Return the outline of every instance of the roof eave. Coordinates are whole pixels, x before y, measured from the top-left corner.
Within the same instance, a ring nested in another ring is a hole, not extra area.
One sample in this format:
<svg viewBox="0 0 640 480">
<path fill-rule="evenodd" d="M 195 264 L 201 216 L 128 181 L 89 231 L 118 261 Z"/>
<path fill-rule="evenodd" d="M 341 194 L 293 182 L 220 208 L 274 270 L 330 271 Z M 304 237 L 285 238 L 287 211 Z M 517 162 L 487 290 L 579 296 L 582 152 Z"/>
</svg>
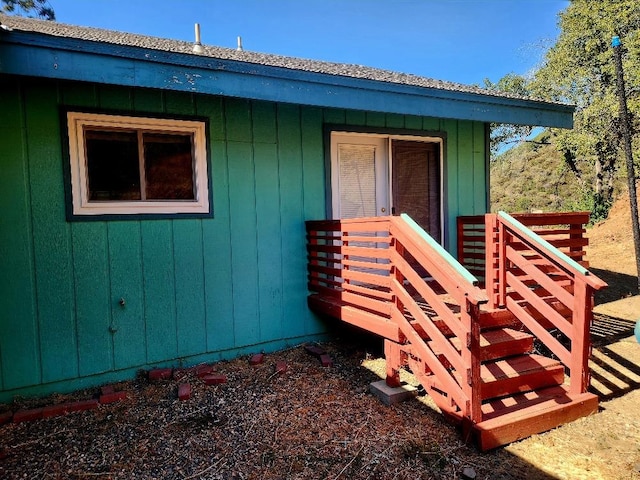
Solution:
<svg viewBox="0 0 640 480">
<path fill-rule="evenodd" d="M 53 36 L 15 30 L 0 33 L 0 73 L 138 87 L 154 88 L 332 108 L 340 108 L 454 119 L 567 128 L 573 127 L 574 106 L 452 90 L 431 88 L 293 69 L 196 55 Z"/>
</svg>

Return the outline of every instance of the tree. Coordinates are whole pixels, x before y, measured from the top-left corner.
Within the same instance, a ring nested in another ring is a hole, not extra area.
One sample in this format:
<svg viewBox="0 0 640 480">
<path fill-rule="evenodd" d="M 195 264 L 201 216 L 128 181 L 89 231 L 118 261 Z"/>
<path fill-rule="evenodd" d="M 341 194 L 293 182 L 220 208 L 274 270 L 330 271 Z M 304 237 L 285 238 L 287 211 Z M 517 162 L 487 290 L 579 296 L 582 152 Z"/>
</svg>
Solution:
<svg viewBox="0 0 640 480">
<path fill-rule="evenodd" d="M 556 44 L 548 50 L 543 63 L 527 86 L 533 96 L 552 101 L 568 102 L 577 105 L 573 130 L 554 130 L 555 140 L 568 165 L 582 184 L 591 191 L 595 210 L 600 210 L 599 216 L 606 215 L 613 198 L 615 177 L 618 171 L 622 153 L 621 131 L 618 118 L 615 66 L 610 42 L 614 35 L 621 36 L 628 51 L 624 64 L 628 85 L 637 87 L 628 92 L 628 103 L 633 125 L 636 132 L 635 120 L 640 114 L 640 63 L 640 10 L 637 0 L 571 0 L 570 5 L 559 16 L 560 35 Z M 639 148 L 636 140 L 633 149 Z"/>
<path fill-rule="evenodd" d="M 50 5 L 48 0 L 0 0 L 1 9 L 0 10 L 2 13 L 23 15 L 31 16 L 29 15 L 34 14 L 38 17 L 48 20 L 55 20 L 55 14 Z"/>
<path fill-rule="evenodd" d="M 495 156 L 505 147 L 510 144 L 521 142 L 532 133 L 533 127 L 527 126 L 508 124 L 491 124 L 490 145 L 492 155 Z M 527 97 L 530 95 L 528 81 L 525 77 L 518 75 L 514 73 L 510 73 L 500 79 L 498 82 L 494 83 L 487 78 L 484 81 L 484 87 L 488 90 L 514 94 L 514 95 Z"/>
</svg>

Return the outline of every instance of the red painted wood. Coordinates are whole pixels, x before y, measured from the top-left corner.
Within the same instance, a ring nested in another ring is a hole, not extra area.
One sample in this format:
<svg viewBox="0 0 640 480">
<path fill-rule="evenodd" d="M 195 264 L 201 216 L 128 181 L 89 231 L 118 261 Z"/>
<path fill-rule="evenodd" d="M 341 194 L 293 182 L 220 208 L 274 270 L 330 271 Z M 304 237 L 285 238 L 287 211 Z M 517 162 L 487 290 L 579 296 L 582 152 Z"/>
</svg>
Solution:
<svg viewBox="0 0 640 480">
<path fill-rule="evenodd" d="M 487 214 L 485 218 L 485 247 L 486 251 L 485 266 L 485 286 L 488 292 L 489 301 L 487 307 L 494 310 L 498 305 L 497 285 L 499 276 L 499 266 L 497 258 L 498 254 L 496 236 L 498 230 L 497 225 L 497 216 L 494 214 Z"/>
<path fill-rule="evenodd" d="M 546 322 L 550 322 L 553 327 L 557 328 L 568 337 L 571 338 L 571 327 L 568 321 L 551 306 L 545 298 L 539 296 L 534 292 L 528 288 L 516 277 L 509 273 L 507 277 L 510 284 L 530 306 L 539 312 Z"/>
<path fill-rule="evenodd" d="M 387 274 L 386 276 L 353 270 L 344 269 L 340 272 L 340 276 L 346 280 L 354 281 L 376 285 L 382 287 L 388 287 L 390 278 Z"/>
<path fill-rule="evenodd" d="M 400 374 L 400 370 L 403 364 L 401 357 L 400 345 L 385 338 L 384 347 L 386 366 L 386 384 L 392 388 L 401 387 Z"/>
<path fill-rule="evenodd" d="M 441 353 L 446 357 L 448 362 L 459 372 L 466 370 L 459 352 L 455 349 L 451 343 L 440 331 L 433 323 L 430 319 L 415 302 L 400 283 L 395 280 L 392 283 L 392 290 L 397 296 L 416 321 L 420 324 L 423 330 L 429 337 L 434 350 Z M 400 329 L 408 336 L 404 328 Z M 461 337 L 466 339 L 466 333 Z"/>
<path fill-rule="evenodd" d="M 443 391 L 447 393 L 459 407 L 463 409 L 463 415 L 468 415 L 468 404 L 469 400 L 464 394 L 458 382 L 453 377 L 444 367 L 438 358 L 424 343 L 412 328 L 404 315 L 400 314 L 396 308 L 392 312 L 392 320 L 398 325 L 409 341 L 415 350 L 415 354 L 425 363 L 434 374 Z"/>
<path fill-rule="evenodd" d="M 391 302 L 393 298 L 392 294 L 390 293 L 388 289 L 372 288 L 365 286 L 357 285 L 349 283 L 346 283 L 342 285 L 343 290 L 364 295 L 386 301 Z"/>
<path fill-rule="evenodd" d="M 377 244 L 387 244 L 391 243 L 391 237 L 387 236 L 365 236 L 349 235 L 347 236 L 343 236 L 342 239 L 343 241 L 364 243 Z"/>
<path fill-rule="evenodd" d="M 445 304 L 427 283 L 423 282 L 417 273 L 411 269 L 407 262 L 398 255 L 394 254 L 392 257 L 394 264 L 399 266 L 398 271 L 402 272 L 419 294 L 435 311 L 438 317 L 443 320 L 449 329 L 458 337 L 464 337 L 467 333 L 461 324 L 457 315 L 453 313 L 451 309 Z M 406 293 L 406 290 L 402 286 L 402 290 Z M 413 298 L 410 299 L 413 303 Z"/>
<path fill-rule="evenodd" d="M 415 232 L 403 223 L 399 217 L 392 217 L 392 222 L 390 230 L 392 234 L 411 254 L 420 264 L 433 277 L 452 295 L 456 297 L 461 302 L 465 298 L 475 304 L 486 303 L 487 299 L 484 293 L 478 288 L 472 285 L 463 277 L 445 260 L 436 252 Z"/>
<path fill-rule="evenodd" d="M 504 410 L 488 419 L 473 426 L 473 432 L 480 450 L 485 451 L 546 431 L 577 419 L 598 412 L 598 398 L 593 394 L 568 395 L 566 390 L 559 394 L 557 388 L 542 390 L 540 394 L 528 399 L 518 395 L 510 402 L 516 406 Z"/>
<path fill-rule="evenodd" d="M 511 215 L 524 225 L 529 227 L 533 226 L 554 225 L 579 224 L 584 225 L 588 224 L 590 216 L 590 212 L 553 212 L 549 213 L 518 213 Z"/>
<path fill-rule="evenodd" d="M 393 266 L 389 263 L 381 263 L 374 261 L 368 261 L 359 259 L 355 260 L 350 258 L 345 258 L 342 262 L 344 266 L 351 268 L 353 267 L 371 269 L 380 272 L 384 271 L 387 275 Z M 380 275 L 380 273 L 377 274 Z"/>
<path fill-rule="evenodd" d="M 535 319 L 522 307 L 516 302 L 511 299 L 508 299 L 507 306 L 511 311 L 515 313 L 521 322 L 539 339 L 561 360 L 563 364 L 568 365 L 570 364 L 571 352 L 569 351 Z"/>
<path fill-rule="evenodd" d="M 382 301 L 345 291 L 340 295 L 343 302 L 380 314 L 386 317 L 390 317 L 390 312 L 392 305 L 388 302 Z"/>
<path fill-rule="evenodd" d="M 481 413 L 482 394 L 481 389 L 477 387 L 477 380 L 481 375 L 481 358 L 480 335 L 480 326 L 478 320 L 478 314 L 479 306 L 469 303 L 461 311 L 461 317 L 462 323 L 468 332 L 467 338 L 459 338 L 459 340 L 467 343 L 461 345 L 462 360 L 464 365 L 467 366 L 466 377 L 466 381 L 463 385 L 463 391 L 470 400 L 468 417 L 472 423 L 476 423 L 481 420 L 482 412 Z"/>
<path fill-rule="evenodd" d="M 318 295 L 312 295 L 308 297 L 308 303 L 311 309 L 341 320 L 380 336 L 397 342 L 401 342 L 398 326 L 387 318 L 347 305 L 342 300 L 325 297 Z"/>
<path fill-rule="evenodd" d="M 592 318 L 591 301 L 592 303 L 592 294 L 591 290 L 582 277 L 576 279 L 575 300 L 573 315 L 572 356 L 569 366 L 570 372 L 570 392 L 574 394 L 582 393 L 586 392 L 589 384 L 589 370 L 588 361 L 590 354 L 590 329 Z"/>
<path fill-rule="evenodd" d="M 482 398 L 487 399 L 562 384 L 564 380 L 564 368 L 559 361 L 532 354 L 488 362 L 482 365 L 480 370 Z"/>
<path fill-rule="evenodd" d="M 533 350 L 533 341 L 534 337 L 528 333 L 510 328 L 496 328 L 496 329 L 484 331 L 479 334 L 480 340 L 479 346 L 480 350 L 480 360 L 484 362 L 489 360 L 493 360 L 522 354 L 529 353 Z M 451 342 L 457 350 L 460 350 L 460 343 L 458 338 L 451 338 Z"/>
<path fill-rule="evenodd" d="M 398 369 L 407 363 L 445 414 L 452 419 L 471 419 L 483 428 L 473 429 L 484 448 L 492 448 L 519 434 L 554 422 L 546 417 L 550 404 L 561 405 L 559 417 L 570 417 L 585 411 L 580 406 L 586 403 L 592 409 L 592 400 L 584 397 L 576 403 L 560 385 L 564 380 L 564 368 L 559 362 L 534 355 L 515 356 L 532 350 L 532 337 L 514 330 L 495 329 L 479 334 L 480 326 L 522 325 L 513 312 L 568 365 L 573 374 L 571 392 L 587 389 L 588 328 L 591 318 L 592 289 L 604 287 L 604 282 L 590 275 L 574 281 L 575 272 L 562 262 L 552 261 L 541 251 L 497 220 L 495 215 L 462 217 L 458 222 L 458 256 L 471 270 L 485 273 L 487 296 L 475 287 L 469 288 L 464 278 L 397 218 L 353 219 L 343 221 L 309 222 L 309 288 L 323 294 L 309 296 L 309 305 L 314 309 L 396 341 L 385 347 L 387 358 L 387 375 L 392 383 L 399 382 Z M 587 242 L 583 226 L 589 215 L 542 214 L 515 216 L 568 255 L 582 263 Z M 569 337 L 574 348 L 571 353 L 546 330 L 552 327 L 558 328 Z M 508 396 L 482 406 L 481 399 Z M 510 310 L 494 310 L 498 304 L 507 306 Z M 424 282 L 423 275 L 434 277 L 436 281 Z M 405 251 L 411 254 L 416 262 L 406 260 Z M 418 293 L 418 303 L 407 290 Z M 530 389 L 536 390 L 525 394 L 513 395 Z M 488 299 L 492 304 L 479 308 Z M 391 261 L 378 263 L 379 258 Z M 491 405 L 493 417 L 486 406 Z"/>
</svg>

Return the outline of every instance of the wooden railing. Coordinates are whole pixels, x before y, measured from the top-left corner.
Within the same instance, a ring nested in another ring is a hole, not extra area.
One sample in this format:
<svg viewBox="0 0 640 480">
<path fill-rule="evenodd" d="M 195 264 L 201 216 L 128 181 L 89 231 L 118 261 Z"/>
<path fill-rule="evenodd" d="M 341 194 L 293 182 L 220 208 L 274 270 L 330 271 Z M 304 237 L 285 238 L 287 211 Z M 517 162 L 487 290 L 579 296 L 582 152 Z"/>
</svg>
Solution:
<svg viewBox="0 0 640 480">
<path fill-rule="evenodd" d="M 585 257 L 585 248 L 588 244 L 585 226 L 589 221 L 589 212 L 562 212 L 558 213 L 517 213 L 512 216 L 570 257 L 584 266 L 588 267 Z M 457 217 L 457 257 L 459 262 L 480 280 L 480 284 L 484 287 L 486 280 L 486 257 L 490 256 L 489 265 L 492 265 L 491 259 L 495 257 L 496 252 L 490 248 L 486 248 L 487 245 L 497 246 L 496 232 L 489 231 L 487 237 L 485 225 L 485 215 L 475 215 Z M 487 283 L 487 289 L 491 298 L 492 286 Z"/>
<path fill-rule="evenodd" d="M 486 295 L 477 286 L 477 280 L 470 274 L 446 251 L 406 215 L 398 217 L 387 217 L 329 221 L 307 221 L 309 264 L 309 289 L 324 296 L 335 299 L 335 316 L 379 334 L 397 342 L 410 345 L 411 355 L 425 371 L 414 373 L 426 383 L 425 388 L 435 388 L 447 397 L 438 405 L 445 410 L 457 407 L 461 415 L 478 422 L 481 417 L 480 388 L 473 388 L 473 384 L 480 376 L 479 306 L 487 301 Z"/>
<path fill-rule="evenodd" d="M 487 269 L 487 285 L 492 285 L 496 294 L 494 301 L 498 307 L 505 307 L 512 312 L 525 327 L 533 334 L 569 369 L 570 393 L 585 393 L 588 386 L 588 360 L 590 347 L 589 330 L 592 318 L 593 292 L 606 286 L 605 282 L 593 275 L 576 260 L 582 258 L 582 253 L 575 249 L 576 245 L 563 242 L 564 247 L 573 248 L 573 258 L 554 246 L 540 235 L 529 229 L 520 221 L 503 212 L 493 215 L 487 215 L 487 238 L 497 237 L 496 248 L 491 250 L 489 264 L 496 267 Z"/>
</svg>

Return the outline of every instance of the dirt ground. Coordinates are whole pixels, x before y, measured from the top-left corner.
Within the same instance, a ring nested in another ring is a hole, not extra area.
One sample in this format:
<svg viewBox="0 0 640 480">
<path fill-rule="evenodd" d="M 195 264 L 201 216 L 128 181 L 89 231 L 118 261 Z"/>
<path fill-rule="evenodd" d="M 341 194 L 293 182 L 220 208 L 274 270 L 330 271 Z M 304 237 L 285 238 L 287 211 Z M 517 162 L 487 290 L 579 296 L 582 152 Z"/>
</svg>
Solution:
<svg viewBox="0 0 640 480">
<path fill-rule="evenodd" d="M 632 335 L 634 321 L 640 317 L 640 296 L 629 296 L 636 282 L 627 210 L 622 202 L 615 206 L 609 221 L 590 229 L 589 259 L 593 270 L 610 284 L 610 290 L 598 296 L 593 333 L 592 389 L 602 400 L 600 413 L 484 454 L 462 443 L 459 432 L 445 420 L 427 396 L 387 408 L 370 394 L 367 386 L 385 373 L 380 341 L 349 330 L 337 329 L 324 347 L 335 363 L 327 369 L 301 346 L 266 356 L 264 364 L 250 366 L 247 357 L 214 365 L 217 372 L 227 375 L 226 384 L 207 386 L 192 375 L 180 380 L 149 381 L 143 376 L 116 386 L 127 392 L 127 399 L 89 411 L 36 421 L 0 426 L 0 479 L 363 479 L 460 479 L 465 471 L 477 479 L 500 480 L 525 479 L 640 479 L 640 346 Z M 11 405 L 0 405 L 0 412 L 93 397 L 95 389 L 42 399 L 18 399 Z M 178 384 L 186 380 L 193 386 L 192 398 L 184 402 L 177 399 Z M 285 361 L 289 369 L 280 375 L 274 370 L 277 361 Z M 408 373 L 404 380 L 416 383 Z"/>
</svg>

